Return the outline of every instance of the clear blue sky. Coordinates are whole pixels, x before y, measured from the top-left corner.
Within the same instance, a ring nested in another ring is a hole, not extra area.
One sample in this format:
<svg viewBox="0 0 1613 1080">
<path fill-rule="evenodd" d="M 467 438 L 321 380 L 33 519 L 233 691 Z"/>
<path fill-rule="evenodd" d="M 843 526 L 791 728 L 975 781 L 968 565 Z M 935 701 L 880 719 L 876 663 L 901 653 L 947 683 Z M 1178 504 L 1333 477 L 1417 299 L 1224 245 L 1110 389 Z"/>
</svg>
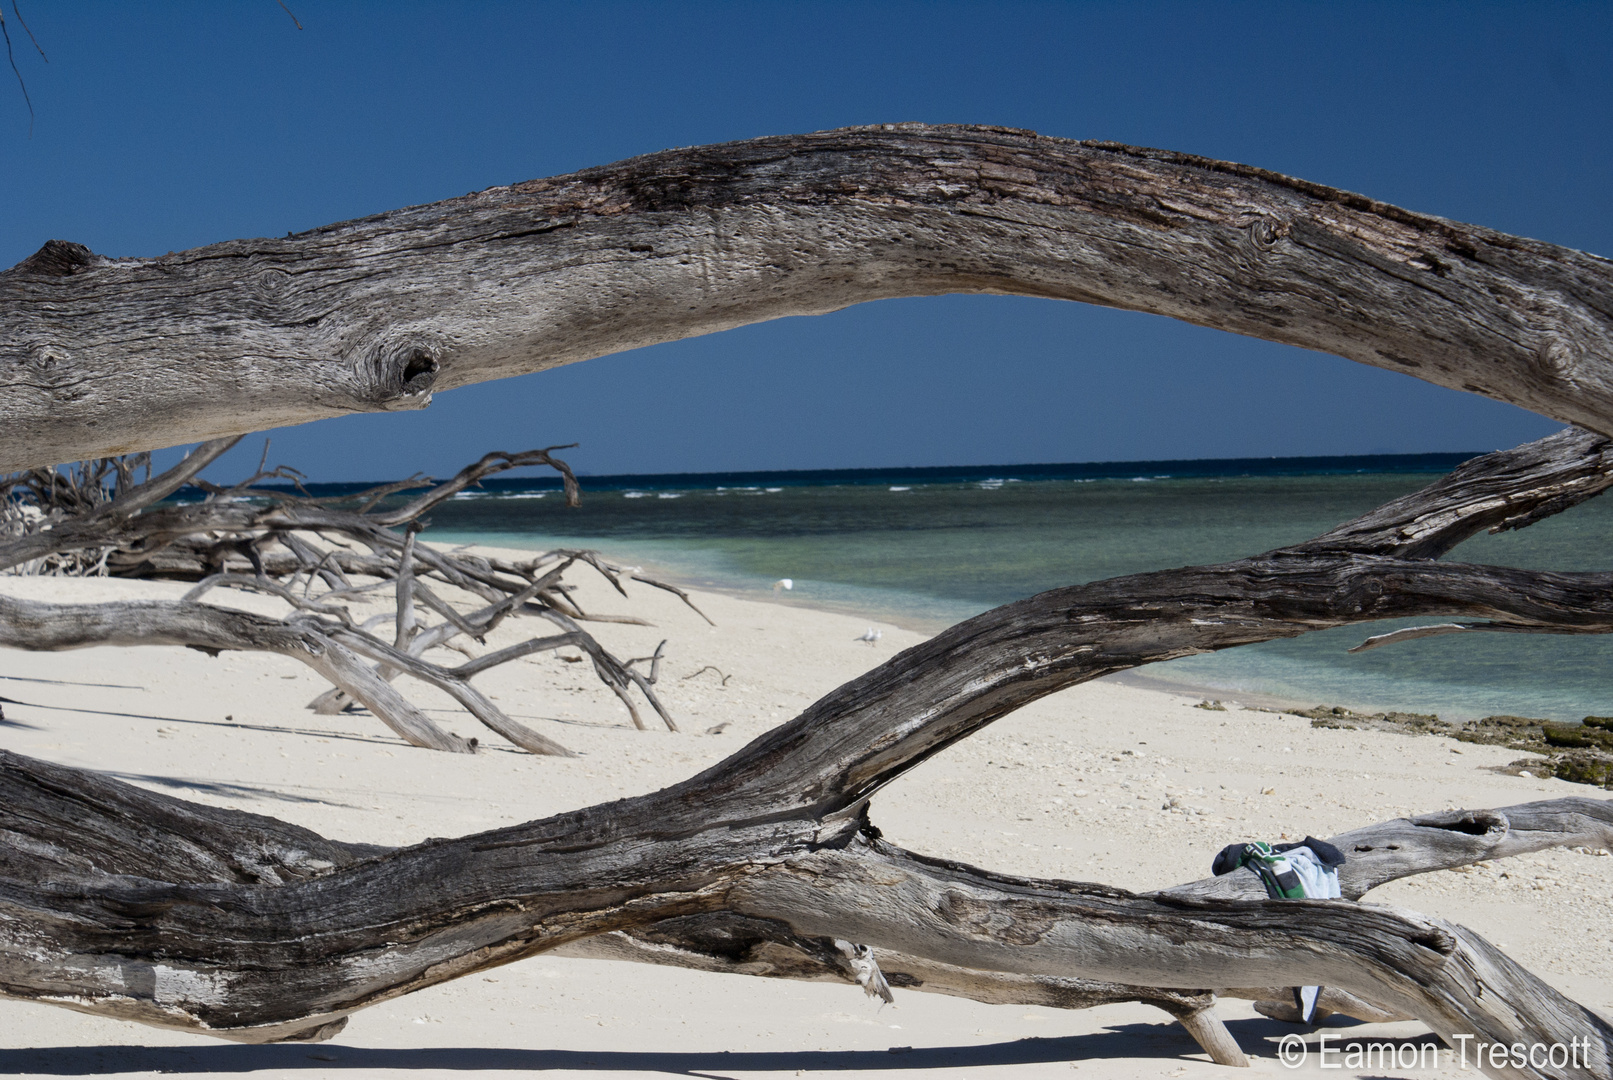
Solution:
<svg viewBox="0 0 1613 1080">
<path fill-rule="evenodd" d="M 1415 209 L 1613 256 L 1613 4 L 1361 4 L 401 3 L 288 2 L 303 30 L 272 0 L 182 4 L 23 1 L 22 10 L 50 58 L 43 64 L 13 23 L 13 44 L 37 113 L 32 136 L 20 92 L 0 80 L 1 265 L 24 258 L 48 238 L 74 239 L 106 255 L 149 255 L 242 236 L 272 235 L 676 146 L 865 123 L 911 120 L 1003 124 L 1066 137 L 1110 139 L 1236 160 L 1367 193 Z M 1017 297 L 947 297 L 866 305 L 828 316 L 783 320 L 443 395 L 426 412 L 327 421 L 275 433 L 275 458 L 327 479 L 388 478 L 419 470 L 443 475 L 486 450 L 581 441 L 573 461 L 589 473 L 877 466 L 1489 449 L 1541 435 L 1556 425 L 1527 413 L 1341 360 L 1127 313 Z"/>
</svg>

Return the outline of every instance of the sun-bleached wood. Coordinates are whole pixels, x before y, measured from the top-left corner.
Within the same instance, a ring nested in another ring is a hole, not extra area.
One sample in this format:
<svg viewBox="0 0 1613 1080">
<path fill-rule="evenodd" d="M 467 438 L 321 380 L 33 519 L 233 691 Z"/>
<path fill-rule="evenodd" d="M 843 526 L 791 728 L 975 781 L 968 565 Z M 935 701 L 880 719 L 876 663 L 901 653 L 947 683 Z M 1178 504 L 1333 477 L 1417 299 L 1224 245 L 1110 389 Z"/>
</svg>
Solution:
<svg viewBox="0 0 1613 1080">
<path fill-rule="evenodd" d="M 298 480 L 297 473 L 264 469 L 229 489 L 210 484 L 197 475 L 236 441 L 226 438 L 205 444 L 167 472 L 134 487 L 127 459 L 93 462 L 71 474 L 86 483 L 63 486 L 61 473 L 39 469 L 0 478 L 0 511 L 20 488 L 36 515 L 19 535 L 0 536 L 0 572 L 86 551 L 100 555 L 71 561 L 123 576 L 201 579 L 175 606 L 147 604 L 46 608 L 0 600 L 0 643 L 38 650 L 78 647 L 83 644 L 176 643 L 210 652 L 255 648 L 306 661 L 334 684 L 310 706 L 330 715 L 359 702 L 413 745 L 470 753 L 478 742 L 443 731 L 386 684 L 403 673 L 445 690 L 488 728 L 533 754 L 571 756 L 564 746 L 511 719 L 469 682 L 475 674 L 521 656 L 570 645 L 589 655 L 595 673 L 624 704 L 636 728 L 646 726 L 629 691 L 635 684 L 671 731 L 679 729 L 653 689 L 657 668 L 645 676 L 610 653 L 576 623 L 589 618 L 567 594 L 562 576 L 578 562 L 594 568 L 624 597 L 623 577 L 673 592 L 705 619 L 683 590 L 607 562 L 595 552 L 560 549 L 517 562 L 418 546 L 419 517 L 459 492 L 512 468 L 546 465 L 560 472 L 568 506 L 578 505 L 578 481 L 552 447 L 520 453 L 491 452 L 441 484 L 419 476 L 354 494 L 320 499 L 256 485 L 265 478 Z M 524 641 L 451 669 L 427 661 L 423 654 L 462 635 L 481 641 L 511 615 L 533 615 L 558 625 L 563 633 Z M 293 610 L 278 622 L 194 603 L 221 586 L 277 596 Z M 388 585 L 397 600 L 390 645 L 357 623 L 345 602 Z M 427 577 L 489 603 L 463 614 L 426 584 Z M 189 483 L 208 493 L 204 501 L 154 506 Z M 97 480 L 111 465 L 129 490 L 111 494 Z M 383 499 L 419 486 L 430 489 L 400 506 L 385 506 Z M 425 627 L 419 607 L 443 616 L 443 623 Z M 376 662 L 372 672 L 352 663 L 355 654 Z M 353 582 L 349 574 L 376 579 L 366 586 Z"/>
<path fill-rule="evenodd" d="M 1308 982 L 1334 987 L 1388 1013 L 1415 1017 L 1446 1038 L 1460 1032 L 1498 1041 L 1590 1042 L 1589 1076 L 1608 1076 L 1613 1031 L 1464 928 L 1404 912 L 1344 902 L 1275 902 L 1171 891 L 1141 897 L 1102 885 L 1013 878 L 900 850 L 882 840 L 868 818 L 870 797 L 904 771 L 1006 713 L 1069 685 L 1144 662 L 1399 614 L 1480 616 L 1577 632 L 1613 629 L 1613 574 L 1554 574 L 1432 561 L 1475 531 L 1525 524 L 1594 496 L 1613 483 L 1610 439 L 1572 431 L 1472 461 L 1441 481 L 1315 540 L 1233 563 L 1135 576 L 1048 592 L 971 619 L 891 659 L 699 775 L 660 792 L 479 835 L 339 859 L 340 846 L 246 814 L 191 806 L 89 774 L 12 756 L 0 760 L 0 824 L 13 838 L 0 857 L 0 974 L 9 994 L 248 1041 L 326 1036 L 353 1010 L 433 983 L 592 937 L 694 915 L 725 914 L 784 924 L 793 935 L 847 940 L 928 963 L 1042 980 L 1071 978 L 1184 989 Z M 1599 807 L 1527 808 L 1389 824 L 1419 841 L 1430 866 L 1604 833 Z M 1361 889 L 1409 870 L 1356 836 Z M 53 631 L 49 612 L 35 611 L 39 635 Z M 322 867 L 295 853 L 319 850 Z"/>
<path fill-rule="evenodd" d="M 1391 880 L 1559 847 L 1613 850 L 1613 801 L 1581 797 L 1550 800 L 1490 810 L 1445 811 L 1378 823 L 1329 838 L 1348 858 L 1339 873 L 1342 894 L 1353 901 Z M 557 949 L 559 955 L 622 960 L 782 978 L 851 982 L 852 973 L 827 938 L 804 938 L 779 922 L 725 914 L 688 917 L 592 938 Z M 955 967 L 887 951 L 878 960 L 892 986 L 968 997 L 981 1001 L 1069 1008 L 1124 1001 L 1146 1001 L 1177 1016 L 1203 1014 L 1214 997 L 1148 987 L 1063 978 L 1025 976 Z M 1252 872 L 1242 871 L 1164 889 L 1159 896 L 1255 900 L 1266 898 L 1265 888 Z M 1375 1021 L 1408 1017 L 1327 987 L 1321 1004 L 1330 1011 Z M 1218 996 L 1280 1000 L 1287 992 L 1281 987 L 1221 987 Z"/>
<path fill-rule="evenodd" d="M 361 411 L 423 408 L 434 392 L 784 316 L 823 313 L 867 300 L 959 292 L 1044 296 L 1143 311 L 1325 352 L 1510 402 L 1567 422 L 1613 434 L 1613 264 L 1597 256 L 1408 211 L 1352 193 L 1242 165 L 1109 143 L 1073 141 L 1000 128 L 895 124 L 671 150 L 559 177 L 521 183 L 279 238 L 243 239 L 153 258 L 108 259 L 57 240 L 0 276 L 0 471 L 212 438 Z"/>
<path fill-rule="evenodd" d="M 1490 1040 L 1589 1044 L 1585 1076 L 1610 1077 L 1610 1029 L 1462 927 L 1345 901 L 1277 903 L 1174 891 L 1139 897 L 1100 885 L 1017 879 L 907 853 L 880 840 L 867 801 L 897 775 L 1018 707 L 1069 685 L 1143 663 L 1392 616 L 1437 617 L 1514 632 L 1603 633 L 1613 630 L 1613 575 L 1552 573 L 1433 562 L 1474 531 L 1522 527 L 1606 489 L 1613 419 L 1613 263 L 1581 253 L 1408 212 L 1358 196 L 1225 162 L 997 129 L 894 125 L 674 151 L 275 240 L 239 241 L 161 258 L 112 261 L 55 241 L 0 277 L 0 469 L 70 460 L 360 411 L 423 407 L 432 392 L 784 315 L 821 312 L 869 299 L 954 292 L 1019 293 L 1126 307 L 1332 353 L 1524 406 L 1587 427 L 1470 463 L 1445 480 L 1313 541 L 1253 558 L 1055 590 L 963 622 L 846 685 L 705 773 L 658 793 L 491 833 L 388 852 L 342 846 L 273 821 L 190 806 L 47 763 L 0 755 L 0 980 L 10 994 L 248 1041 L 328 1036 L 353 1010 L 445 979 L 600 935 L 710 913 L 781 923 L 797 936 L 847 940 L 935 965 L 1040 980 L 1075 978 L 1185 988 L 1299 981 L 1324 984 L 1391 1014 Z M 0 612 L 10 642 L 51 649 L 131 637 L 127 622 L 42 606 Z M 137 613 L 178 641 L 206 613 L 194 602 Z M 1458 825 L 1411 825 L 1484 838 L 1499 830 L 1482 814 Z M 1433 859 L 1461 854 L 1445 838 L 1429 848 Z M 245 622 L 233 629 L 245 643 L 268 631 Z"/>
</svg>

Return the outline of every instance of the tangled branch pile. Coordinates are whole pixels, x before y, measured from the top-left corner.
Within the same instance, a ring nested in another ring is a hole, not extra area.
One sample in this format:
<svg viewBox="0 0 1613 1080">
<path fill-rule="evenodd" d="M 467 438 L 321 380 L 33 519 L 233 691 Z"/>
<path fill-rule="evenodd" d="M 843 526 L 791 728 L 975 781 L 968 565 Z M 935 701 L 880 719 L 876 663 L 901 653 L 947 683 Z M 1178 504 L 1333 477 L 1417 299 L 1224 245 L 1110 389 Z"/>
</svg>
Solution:
<svg viewBox="0 0 1613 1080">
<path fill-rule="evenodd" d="M 485 478 L 517 467 L 546 466 L 561 473 L 568 506 L 578 505 L 579 487 L 571 469 L 549 449 L 487 455 L 442 484 L 420 476 L 340 497 L 312 498 L 289 468 L 260 469 L 239 484 L 224 488 L 199 478 L 200 472 L 240 440 L 222 439 L 204 444 L 174 468 L 152 478 L 148 454 L 86 461 L 67 470 L 33 469 L 0 479 L 0 572 L 155 577 L 197 582 L 179 604 L 127 603 L 68 609 L 30 632 L 106 639 L 166 637 L 205 651 L 252 649 L 292 654 L 317 669 L 334 687 L 309 705 L 325 714 L 362 704 L 413 745 L 468 753 L 477 743 L 442 730 L 389 684 L 403 674 L 444 690 L 491 730 L 535 754 L 569 755 L 566 748 L 507 716 L 470 682 L 476 674 L 521 657 L 571 646 L 588 655 L 597 678 L 621 700 L 636 727 L 645 728 L 635 690 L 672 731 L 678 727 L 655 693 L 660 656 L 620 660 L 581 627 L 581 622 L 642 620 L 590 614 L 574 598 L 563 576 L 580 562 L 601 574 L 624 596 L 623 578 L 674 592 L 698 612 L 683 590 L 605 561 L 592 551 L 554 550 L 520 561 L 491 559 L 459 550 L 445 552 L 417 543 L 423 514 Z M 487 635 L 511 615 L 544 619 L 558 631 L 477 657 L 465 639 L 485 644 Z M 199 602 L 221 587 L 277 596 L 291 610 L 277 621 Z M 393 609 L 359 621 L 350 603 L 390 595 Z M 458 649 L 466 661 L 450 668 L 426 657 L 437 649 Z M 465 612 L 438 591 L 443 586 L 478 604 Z M 186 487 L 202 494 L 195 502 L 170 501 Z M 262 486 L 266 480 L 292 481 L 292 488 Z M 402 501 L 401 493 L 423 488 L 423 494 Z"/>
</svg>

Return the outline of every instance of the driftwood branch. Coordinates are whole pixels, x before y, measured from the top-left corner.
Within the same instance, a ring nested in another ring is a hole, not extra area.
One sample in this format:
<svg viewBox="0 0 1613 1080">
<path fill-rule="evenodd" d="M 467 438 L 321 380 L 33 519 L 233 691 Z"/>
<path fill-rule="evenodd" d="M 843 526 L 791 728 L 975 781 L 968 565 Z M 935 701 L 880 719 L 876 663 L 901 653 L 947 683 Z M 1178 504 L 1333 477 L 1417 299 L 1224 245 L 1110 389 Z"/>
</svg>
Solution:
<svg viewBox="0 0 1613 1080">
<path fill-rule="evenodd" d="M 1613 575 L 1551 573 L 1434 562 L 1476 531 L 1521 527 L 1600 493 L 1612 481 L 1613 393 L 1613 265 L 1594 256 L 1416 214 L 1314 184 L 1201 158 L 994 129 L 896 125 L 674 151 L 275 240 L 240 241 L 156 259 L 111 261 L 56 241 L 0 277 L 0 467 L 23 468 L 360 411 L 422 407 L 437 390 L 785 315 L 823 312 L 867 299 L 952 292 L 1020 293 L 1132 308 L 1323 351 L 1524 406 L 1587 428 L 1472 461 L 1444 480 L 1312 541 L 1238 561 L 1056 589 L 968 620 L 850 682 L 700 776 L 654 794 L 489 833 L 388 852 L 340 845 L 265 819 L 186 805 L 81 772 L 0 756 L 0 982 L 10 994 L 248 1041 L 323 1037 L 357 1008 L 462 974 L 616 932 L 640 942 L 670 920 L 716 917 L 830 942 L 840 971 L 878 992 L 876 959 L 954 971 L 953 984 L 1030 995 L 1070 978 L 1190 991 L 1191 1031 L 1204 987 L 1300 981 L 1326 985 L 1362 1007 L 1419 1019 L 1441 1036 L 1584 1045 L 1582 1076 L 1609 1077 L 1613 1031 L 1460 926 L 1354 903 L 1250 900 L 1240 878 L 1139 897 L 1100 885 L 1012 878 L 899 850 L 868 821 L 868 800 L 901 773 L 1012 710 L 1062 688 L 1139 664 L 1402 615 L 1530 633 L 1613 631 Z M 196 604 L 127 606 L 112 618 L 67 606 L 3 602 L 0 633 L 25 648 L 63 648 L 106 641 L 231 642 L 298 655 L 367 704 L 397 693 L 350 645 L 387 667 L 451 672 L 406 651 L 310 610 L 277 622 Z M 236 504 L 145 508 L 125 553 L 194 561 L 196 525 L 230 536 L 198 575 L 298 573 L 344 590 L 366 573 L 393 581 L 406 540 L 383 525 L 346 533 L 331 508 L 291 502 L 268 510 Z M 1535 807 L 1378 826 L 1416 839 L 1411 848 L 1356 836 L 1350 890 L 1483 850 L 1493 856 L 1601 826 L 1591 810 Z M 498 606 L 541 574 L 415 546 L 412 569 Z M 522 604 L 571 635 L 585 616 L 559 583 Z M 621 694 L 647 677 L 593 655 L 599 676 Z M 42 558 L 64 535 L 0 545 L 4 558 Z M 330 532 L 356 541 L 310 559 L 309 537 Z"/>
<path fill-rule="evenodd" d="M 722 973 L 857 984 L 859 972 L 850 960 L 844 939 L 799 936 L 785 922 L 724 913 L 673 918 L 644 927 L 591 937 L 553 950 L 556 955 L 645 963 Z M 1106 1004 L 1139 1001 L 1158 1007 L 1177 1019 L 1217 1063 L 1241 1067 L 1249 1062 L 1214 1012 L 1214 993 L 1136 986 L 1064 977 L 1041 977 L 971 969 L 881 950 L 877 955 L 878 969 L 889 987 L 965 998 L 993 1004 L 1040 1005 L 1053 1008 L 1084 1009 Z"/>
<path fill-rule="evenodd" d="M 841 931 L 879 944 L 878 967 L 893 986 L 995 1001 L 1079 1008 L 1115 1001 L 1142 1000 L 1174 1014 L 1224 1064 L 1241 1064 L 1239 1052 L 1214 1016 L 1210 994 L 1073 979 L 1066 972 L 1146 971 L 1165 985 L 1180 982 L 1181 934 L 1191 933 L 1193 973 L 1328 980 L 1331 1002 L 1381 1017 L 1416 1016 L 1448 1036 L 1461 1031 L 1504 1041 L 1519 1035 L 1550 1041 L 1613 1035 L 1470 933 L 1447 924 L 1341 902 L 1233 904 L 1169 892 L 1142 898 L 1100 886 L 1010 878 L 901 851 L 874 838 L 865 822 L 845 844 L 787 858 L 740 876 L 719 897 L 686 887 L 657 902 L 705 910 L 646 921 L 642 894 L 616 913 L 628 928 L 558 946 L 564 954 L 774 976 L 856 982 L 859 974 Z M 342 904 L 333 879 L 345 874 L 377 878 L 390 860 L 424 854 L 338 844 L 269 818 L 193 805 L 96 776 L 0 754 L 0 822 L 29 843 L 4 875 L 45 868 L 59 881 L 66 867 L 108 889 L 98 869 L 121 868 L 145 879 L 74 911 L 156 904 L 160 917 L 146 935 L 186 923 L 151 891 L 160 881 L 190 881 L 178 906 L 226 907 L 206 923 L 230 920 L 231 895 L 308 884 L 325 903 Z M 196 1027 L 196 994 L 250 991 L 253 980 L 215 969 L 199 988 L 199 973 L 169 951 L 156 963 L 127 956 L 133 930 L 80 932 L 117 946 L 123 989 L 155 988 L 156 1003 L 126 993 L 88 1000 L 58 972 L 56 988 L 73 992 L 72 1007 L 175 1026 Z M 1525 821 L 1516 845 L 1498 843 L 1460 858 L 1435 839 L 1438 856 L 1392 877 L 1559 844 L 1608 839 L 1609 805 L 1588 799 L 1475 812 Z M 324 1012 L 312 1023 L 201 1029 L 247 1041 L 327 1036 L 342 1020 Z M 455 935 L 419 924 L 409 933 L 393 923 L 387 933 L 404 937 L 414 974 Z M 154 832 L 195 838 L 180 851 L 123 849 L 137 820 Z M 428 976 L 429 982 L 512 959 L 508 949 L 480 949 Z M 507 830 L 462 842 L 433 842 L 488 852 L 512 851 Z M 1405 822 L 1391 822 L 1345 836 L 1406 837 Z M 71 851 L 57 843 L 69 823 L 86 838 Z M 469 871 L 468 865 L 439 851 L 433 865 Z M 304 932 L 302 946 L 279 946 L 310 957 L 319 952 Z M 17 911 L 17 892 L 9 881 L 0 901 Z M 489 926 L 460 928 L 485 945 Z M 1521 1011 L 1509 1007 L 1515 991 L 1534 1004 Z M 1606 1061 L 1596 1062 L 1581 1075 L 1605 1075 Z M 259 942 L 285 933 L 262 928 L 252 937 Z M 556 938 L 580 930 L 568 917 Z M 269 901 L 277 921 L 288 913 Z"/>
<path fill-rule="evenodd" d="M 298 660 L 363 704 L 403 739 L 416 746 L 462 753 L 472 752 L 477 744 L 444 731 L 377 674 L 369 664 L 315 622 L 305 620 L 283 621 L 203 604 L 143 601 L 77 605 L 35 602 L 0 596 L 0 646 L 35 651 L 55 651 L 99 645 L 125 646 L 178 645 L 213 652 L 226 650 L 271 652 Z"/>
<path fill-rule="evenodd" d="M 1462 927 L 1350 902 L 1276 902 L 1247 898 L 1254 882 L 1228 878 L 1142 897 L 1099 885 L 1012 878 L 903 851 L 884 843 L 867 819 L 869 797 L 913 765 L 1015 708 L 1069 685 L 1144 662 L 1395 615 L 1478 615 L 1546 626 L 1613 629 L 1613 574 L 1557 574 L 1431 562 L 1468 535 L 1590 498 L 1613 482 L 1608 439 L 1570 430 L 1531 445 L 1474 460 L 1449 477 L 1316 540 L 1234 563 L 1147 574 L 1054 591 L 983 614 L 897 656 L 695 778 L 657 793 L 480 835 L 378 854 L 368 849 L 318 875 L 271 884 L 216 868 L 200 874 L 189 847 L 174 855 L 160 827 L 131 836 L 129 823 L 186 814 L 186 834 L 209 829 L 213 848 L 236 851 L 258 820 L 117 787 L 109 780 L 12 757 L 5 764 L 6 828 L 27 840 L 4 850 L 0 906 L 15 919 L 0 925 L 0 961 L 10 993 L 245 1040 L 317 1037 L 354 1009 L 454 976 L 617 931 L 641 937 L 666 920 L 708 915 L 785 925 L 793 936 L 868 945 L 891 974 L 942 964 L 959 991 L 1053 995 L 1067 979 L 1114 984 L 1132 996 L 1300 981 L 1325 985 L 1385 1015 L 1415 1016 L 1446 1039 L 1459 1031 L 1494 1041 L 1590 1042 L 1589 1076 L 1607 1076 L 1612 1031 Z M 1350 855 L 1348 896 L 1410 871 L 1606 835 L 1603 804 L 1583 802 L 1400 821 L 1336 839 Z M 108 852 L 129 844 L 140 872 L 124 872 L 112 853 L 86 866 L 56 821 L 105 834 Z M 1216 1043 L 1214 1016 L 1183 999 L 1204 1040 Z M 96 809 L 109 801 L 156 800 L 137 817 Z M 384 645 L 370 654 L 397 665 L 405 654 Z M 267 632 L 243 615 L 238 634 Z M 17 623 L 22 609 L 0 611 L 0 623 Z"/>
<path fill-rule="evenodd" d="M 1328 841 L 1345 853 L 1348 862 L 1338 870 L 1341 893 L 1346 899 L 1357 900 L 1372 889 L 1403 877 L 1560 847 L 1583 847 L 1613 850 L 1613 802 L 1585 798 L 1567 798 L 1488 810 L 1451 810 L 1386 822 L 1334 836 Z M 1252 871 L 1243 871 L 1166 890 L 1162 895 L 1202 898 L 1249 899 L 1266 895 Z"/>
<path fill-rule="evenodd" d="M 555 551 L 518 564 L 418 545 L 419 517 L 455 494 L 508 469 L 541 465 L 560 472 L 570 506 L 578 501 L 578 481 L 552 448 L 516 454 L 492 452 L 442 484 L 420 477 L 344 497 L 317 499 L 254 486 L 264 478 L 284 478 L 285 469 L 264 469 L 227 489 L 200 479 L 199 472 L 237 441 L 228 438 L 203 445 L 170 471 L 135 487 L 127 459 L 92 461 L 71 470 L 35 470 L 0 480 L 0 495 L 21 488 L 3 507 L 33 509 L 35 515 L 0 539 L 0 570 L 41 565 L 70 554 L 72 564 L 121 575 L 202 578 L 175 608 L 110 609 L 98 618 L 76 608 L 53 613 L 36 606 L 23 617 L 30 628 L 58 618 L 63 633 L 37 636 L 0 630 L 0 638 L 21 648 L 59 648 L 98 632 L 124 642 L 137 637 L 114 624 L 120 615 L 147 629 L 163 624 L 188 646 L 213 651 L 242 648 L 242 641 L 282 641 L 267 623 L 253 636 L 227 631 L 210 640 L 211 615 L 186 611 L 215 588 L 230 587 L 277 596 L 302 617 L 302 641 L 318 656 L 339 640 L 338 655 L 353 653 L 375 660 L 374 672 L 355 681 L 344 665 L 320 667 L 334 687 L 309 705 L 318 712 L 334 713 L 361 702 L 414 745 L 469 751 L 477 744 L 438 730 L 394 691 L 375 687 L 405 674 L 445 690 L 490 729 L 533 753 L 568 755 L 562 746 L 508 717 L 468 682 L 478 672 L 556 644 L 547 638 L 502 650 L 474 665 L 448 670 L 423 658 L 430 649 L 455 646 L 458 635 L 481 641 L 511 614 L 545 617 L 562 625 L 566 640 L 589 653 L 600 681 L 624 704 L 635 727 L 645 726 L 631 692 L 635 687 L 672 731 L 678 727 L 646 678 L 615 657 L 572 619 L 585 617 L 567 596 L 563 575 L 578 562 L 593 568 L 625 596 L 620 569 L 591 551 Z M 359 623 L 343 603 L 385 586 L 394 594 L 394 613 Z M 479 610 L 463 613 L 426 584 L 427 577 L 489 601 Z M 208 498 L 188 505 L 156 505 L 188 484 L 205 489 Z M 381 620 L 393 623 L 390 646 L 368 631 Z M 395 507 L 384 500 L 418 486 L 429 490 Z M 703 618 L 681 589 L 642 577 L 635 578 L 679 594 Z M 422 608 L 443 620 L 427 626 Z M 355 585 L 354 577 L 379 579 Z"/>
<path fill-rule="evenodd" d="M 0 276 L 0 469 L 27 467 L 274 427 L 359 411 L 420 408 L 438 391 L 783 316 L 822 313 L 871 299 L 964 292 L 1034 295 L 1143 311 L 1329 353 L 1503 400 L 1608 434 L 1613 425 L 1613 266 L 1592 255 L 1407 211 L 1354 194 L 1236 164 L 1109 143 L 1071 141 L 1004 129 L 898 124 L 674 150 L 275 239 L 240 240 L 154 258 L 111 260 L 58 240 Z"/>
<path fill-rule="evenodd" d="M 1333 837 L 1329 840 L 1349 858 L 1339 873 L 1342 894 L 1350 901 L 1391 880 L 1559 847 L 1613 849 L 1613 802 L 1584 798 L 1568 798 L 1490 810 L 1447 811 L 1380 823 Z M 689 917 L 588 939 L 556 950 L 561 955 L 622 960 L 782 978 L 852 982 L 855 976 L 828 938 L 804 938 L 782 923 L 725 914 Z M 1216 995 L 1258 1000 L 1269 1014 L 1295 1019 L 1286 987 L 1223 987 L 1195 994 L 1158 988 L 1058 977 L 1009 974 L 946 965 L 899 953 L 881 952 L 878 963 L 892 986 L 961 996 L 991 1002 L 1071 1008 L 1135 1001 L 1154 1005 L 1179 1018 L 1220 1064 L 1239 1064 L 1241 1059 L 1201 1035 L 1224 1030 L 1210 1009 Z M 1254 901 L 1266 899 L 1266 890 L 1252 871 L 1242 870 L 1161 891 L 1160 897 Z M 1370 1021 L 1409 1020 L 1409 1015 L 1328 986 L 1320 1002 L 1324 1013 L 1336 1012 Z"/>
</svg>

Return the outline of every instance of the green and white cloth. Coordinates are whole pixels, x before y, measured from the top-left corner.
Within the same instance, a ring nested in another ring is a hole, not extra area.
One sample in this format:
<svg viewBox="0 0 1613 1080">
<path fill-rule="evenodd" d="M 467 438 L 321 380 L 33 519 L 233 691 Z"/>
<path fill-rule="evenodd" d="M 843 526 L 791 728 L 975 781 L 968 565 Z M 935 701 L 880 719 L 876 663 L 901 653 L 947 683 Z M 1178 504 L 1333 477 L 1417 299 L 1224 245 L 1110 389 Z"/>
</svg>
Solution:
<svg viewBox="0 0 1613 1080">
<path fill-rule="evenodd" d="M 1307 836 L 1302 842 L 1274 846 L 1265 842 L 1228 845 L 1216 858 L 1212 870 L 1218 876 L 1243 867 L 1258 875 L 1271 899 L 1329 899 L 1342 897 L 1336 868 L 1346 862 L 1343 854 L 1334 846 Z M 1321 986 L 1294 987 L 1295 1001 L 1303 1022 L 1309 1024 L 1314 1021 Z"/>
<path fill-rule="evenodd" d="M 1335 865 L 1330 864 L 1306 845 L 1284 845 L 1281 849 L 1259 841 L 1245 845 L 1239 864 L 1254 871 L 1261 879 L 1272 899 L 1339 898 L 1341 894 Z"/>
</svg>

